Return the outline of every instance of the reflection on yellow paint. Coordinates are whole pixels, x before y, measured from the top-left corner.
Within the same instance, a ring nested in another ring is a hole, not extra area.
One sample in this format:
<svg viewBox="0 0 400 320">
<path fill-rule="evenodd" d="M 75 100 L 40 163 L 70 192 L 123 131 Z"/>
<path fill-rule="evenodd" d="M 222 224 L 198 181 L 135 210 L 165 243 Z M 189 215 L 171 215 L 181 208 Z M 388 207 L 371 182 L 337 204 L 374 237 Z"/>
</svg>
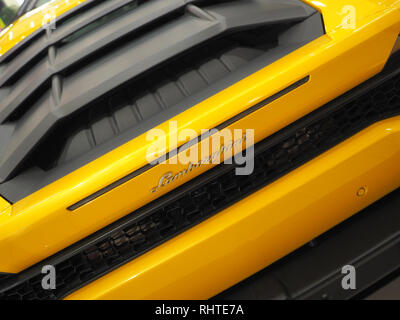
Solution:
<svg viewBox="0 0 400 320">
<path fill-rule="evenodd" d="M 1 197 L 0 198 L 0 214 L 2 214 L 6 212 L 11 206 L 11 204 L 6 201 L 6 200 Z"/>
<path fill-rule="evenodd" d="M 317 1 L 311 0 L 311 2 L 314 6 L 319 7 L 326 7 L 325 4 L 319 1 Z"/>
</svg>

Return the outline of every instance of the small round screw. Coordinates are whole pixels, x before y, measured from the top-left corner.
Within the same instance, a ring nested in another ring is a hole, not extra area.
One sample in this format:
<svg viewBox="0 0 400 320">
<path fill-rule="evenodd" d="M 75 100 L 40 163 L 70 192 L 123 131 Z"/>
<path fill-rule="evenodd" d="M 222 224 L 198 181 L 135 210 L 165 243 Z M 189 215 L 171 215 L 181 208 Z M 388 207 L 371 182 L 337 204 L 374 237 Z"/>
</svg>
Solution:
<svg viewBox="0 0 400 320">
<path fill-rule="evenodd" d="M 366 195 L 367 191 L 367 188 L 366 187 L 362 187 L 358 189 L 357 194 L 358 197 L 362 197 Z"/>
</svg>

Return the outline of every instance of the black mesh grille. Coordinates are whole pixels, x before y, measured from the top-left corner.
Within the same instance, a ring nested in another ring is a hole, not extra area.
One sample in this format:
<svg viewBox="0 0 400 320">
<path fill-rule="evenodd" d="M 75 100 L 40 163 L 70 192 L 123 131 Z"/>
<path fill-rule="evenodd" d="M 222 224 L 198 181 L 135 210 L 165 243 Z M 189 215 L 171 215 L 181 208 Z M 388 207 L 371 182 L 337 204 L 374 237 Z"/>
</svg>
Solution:
<svg viewBox="0 0 400 320">
<path fill-rule="evenodd" d="M 384 73 L 340 98 L 314 112 L 256 145 L 255 154 L 255 171 L 249 176 L 235 176 L 235 165 L 220 165 L 167 195 L 148 206 L 144 213 L 136 212 L 108 227 L 71 248 L 21 273 L 19 279 L 4 284 L 0 294 L 0 299 L 51 299 L 60 298 L 93 280 L 204 220 L 306 162 L 373 123 L 400 113 L 400 76 L 396 72 L 389 76 Z M 46 291 L 41 288 L 40 266 L 51 263 L 57 267 L 57 290 Z"/>
</svg>

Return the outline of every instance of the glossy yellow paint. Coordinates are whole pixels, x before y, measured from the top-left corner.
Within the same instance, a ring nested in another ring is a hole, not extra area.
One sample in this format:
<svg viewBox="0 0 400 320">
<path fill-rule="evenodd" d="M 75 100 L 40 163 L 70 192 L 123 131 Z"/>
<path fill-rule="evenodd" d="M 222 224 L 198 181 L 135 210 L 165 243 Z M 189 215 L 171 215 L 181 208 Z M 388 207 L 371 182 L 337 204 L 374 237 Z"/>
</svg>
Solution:
<svg viewBox="0 0 400 320">
<path fill-rule="evenodd" d="M 186 128 L 195 129 L 199 134 L 201 129 L 212 128 L 242 111 L 272 95 L 309 74 L 310 82 L 232 125 L 231 128 L 256 129 L 256 142 L 270 135 L 379 72 L 387 61 L 400 31 L 400 5 L 372 5 L 369 12 L 361 4 L 366 1 L 354 0 L 346 2 L 355 4 L 362 14 L 363 23 L 353 30 L 344 29 L 339 26 L 333 29 L 334 19 L 330 18 L 331 32 L 309 44 L 172 119 L 178 122 L 178 132 Z M 26 198 L 14 204 L 10 215 L 0 215 L 0 272 L 18 272 L 94 232 L 140 207 L 170 190 L 167 188 L 153 195 L 149 190 L 156 185 L 160 176 L 169 170 L 165 165 L 157 166 L 73 212 L 69 212 L 66 208 L 115 181 L 146 165 L 146 152 L 151 143 L 142 135 Z M 203 172 L 205 168 L 185 177 L 173 186 L 176 187 Z M 158 126 L 170 135 L 168 122 Z M 337 0 L 325 0 L 320 2 L 328 5 Z M 168 149 L 176 148 L 174 144 L 169 144 Z M 176 165 L 172 171 L 179 171 Z M 327 10 L 320 6 L 321 11 Z M 342 16 L 340 11 L 335 14 Z M 331 12 L 327 15 L 335 15 Z"/>
<path fill-rule="evenodd" d="M 56 1 L 50 2 L 42 6 L 27 13 L 5 29 L 0 34 L 0 56 L 2 55 L 37 30 L 47 24 L 53 19 L 59 16 L 87 0 L 58 0 Z"/>
<path fill-rule="evenodd" d="M 363 131 L 277 181 L 183 234 L 114 271 L 70 295 L 67 299 L 207 299 L 235 284 L 296 249 L 398 187 L 400 182 L 400 116 L 371 126 Z M 367 193 L 363 196 L 356 195 L 361 187 L 367 189 Z"/>
<path fill-rule="evenodd" d="M 400 50 L 400 35 L 394 47 L 392 52 L 394 53 Z"/>
<path fill-rule="evenodd" d="M 11 204 L 1 197 L 0 198 L 0 215 L 1 215 L 7 211 L 8 213 L 8 210 L 11 206 Z"/>
</svg>

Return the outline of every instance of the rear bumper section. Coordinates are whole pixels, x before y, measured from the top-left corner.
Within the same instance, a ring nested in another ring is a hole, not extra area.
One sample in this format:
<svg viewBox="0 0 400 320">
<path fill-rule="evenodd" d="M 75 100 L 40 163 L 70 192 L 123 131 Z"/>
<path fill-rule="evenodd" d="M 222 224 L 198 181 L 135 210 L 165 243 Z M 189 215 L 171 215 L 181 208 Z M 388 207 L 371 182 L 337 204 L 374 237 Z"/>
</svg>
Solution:
<svg viewBox="0 0 400 320">
<path fill-rule="evenodd" d="M 197 226 L 180 235 L 174 239 L 130 262 L 70 295 L 67 299 L 199 299 L 210 298 L 246 278 L 318 236 L 321 230 L 328 230 L 398 187 L 400 179 L 400 116 L 376 124 L 366 129 L 298 169 Z"/>
<path fill-rule="evenodd" d="M 326 299 L 375 298 L 384 297 L 383 293 L 378 295 L 373 293 L 392 280 L 400 270 L 400 217 L 399 213 L 400 201 L 400 188 L 361 212 L 311 242 L 307 245 L 219 295 L 214 299 L 280 299 Z M 343 277 L 342 268 L 347 265 L 355 266 L 356 275 L 356 287 L 352 290 L 344 290 L 341 284 Z"/>
<path fill-rule="evenodd" d="M 108 292 L 117 285 L 117 298 L 124 291 L 123 286 L 132 281 L 135 288 L 141 288 L 140 292 L 130 287 L 125 293 L 138 298 L 183 297 L 203 298 L 212 296 L 277 260 L 393 190 L 399 187 L 400 127 L 399 108 L 400 76 L 399 60 L 394 56 L 383 72 L 365 83 L 257 144 L 255 148 L 255 168 L 251 176 L 235 176 L 235 165 L 220 165 L 177 189 L 98 232 L 0 284 L 0 298 L 61 298 L 73 292 L 72 296 L 79 295 L 79 288 L 85 292 L 98 283 L 113 279 L 102 288 Z M 51 292 L 40 289 L 41 267 L 48 264 L 55 265 L 57 272 L 57 290 Z M 215 286 L 204 288 L 197 282 L 202 273 L 215 273 Z M 239 258 L 240 268 L 228 272 L 221 269 L 234 263 L 235 256 Z M 187 287 L 187 283 L 200 286 L 193 291 Z M 94 294 L 103 294 L 103 289 L 95 288 Z M 145 270 L 135 269 L 146 261 Z M 181 264 L 184 270 L 173 270 Z M 153 291 L 146 294 L 143 286 Z M 259 255 L 260 245 L 264 247 Z M 218 260 L 221 265 L 214 265 Z"/>
</svg>

